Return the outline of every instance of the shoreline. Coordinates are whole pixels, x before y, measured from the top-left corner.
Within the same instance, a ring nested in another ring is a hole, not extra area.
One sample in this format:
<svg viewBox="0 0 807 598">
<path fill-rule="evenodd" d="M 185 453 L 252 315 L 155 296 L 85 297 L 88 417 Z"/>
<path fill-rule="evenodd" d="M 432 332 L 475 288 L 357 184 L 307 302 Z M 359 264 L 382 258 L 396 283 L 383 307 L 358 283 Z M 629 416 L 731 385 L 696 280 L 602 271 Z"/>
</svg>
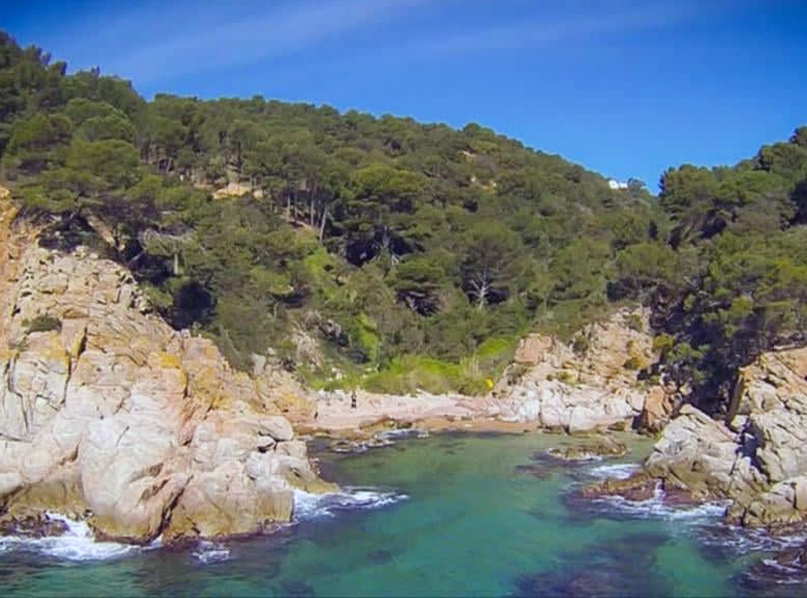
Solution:
<svg viewBox="0 0 807 598">
<path fill-rule="evenodd" d="M 330 427 L 306 424 L 297 424 L 296 428 L 299 439 L 327 438 L 334 440 L 357 441 L 368 440 L 383 432 L 405 431 L 410 430 L 431 433 L 444 433 L 459 432 L 521 435 L 532 432 L 541 432 L 549 434 L 559 434 L 559 432 L 542 428 L 535 423 L 508 422 L 492 418 L 484 418 L 456 419 L 450 416 L 433 416 L 426 418 L 418 419 L 400 420 L 386 417 L 361 424 L 358 428 Z"/>
<path fill-rule="evenodd" d="M 313 415 L 296 419 L 293 427 L 300 438 L 328 438 L 338 441 L 358 442 L 372 440 L 380 433 L 398 430 L 420 430 L 426 432 L 463 432 L 522 434 L 539 428 L 538 422 L 509 422 L 497 418 L 489 396 L 474 397 L 456 394 L 446 394 L 436 395 L 423 392 L 411 395 L 376 394 L 361 390 L 349 394 L 343 391 L 321 392 L 316 395 Z"/>
<path fill-rule="evenodd" d="M 501 417 L 501 404 L 490 394 L 476 397 L 456 394 L 436 395 L 424 392 L 410 395 L 377 394 L 360 390 L 353 395 L 343 391 L 314 393 L 314 405 L 309 414 L 293 419 L 295 433 L 303 440 L 320 438 L 357 443 L 372 441 L 385 432 L 416 430 L 431 433 L 465 432 L 470 433 L 512 434 L 517 435 L 536 432 L 582 439 L 619 433 L 628 433 L 637 437 L 649 437 L 646 433 L 629 426 L 626 420 L 621 427 L 598 427 L 587 430 L 571 431 L 561 427 L 549 427 L 542 425 L 539 418 L 523 421 Z"/>
</svg>

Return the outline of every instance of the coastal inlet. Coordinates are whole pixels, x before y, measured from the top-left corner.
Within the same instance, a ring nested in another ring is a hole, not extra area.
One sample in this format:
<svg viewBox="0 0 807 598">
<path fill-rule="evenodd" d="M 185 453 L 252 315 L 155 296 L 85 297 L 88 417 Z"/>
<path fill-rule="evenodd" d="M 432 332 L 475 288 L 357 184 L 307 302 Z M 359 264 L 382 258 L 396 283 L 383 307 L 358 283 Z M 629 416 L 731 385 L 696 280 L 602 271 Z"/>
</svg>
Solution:
<svg viewBox="0 0 807 598">
<path fill-rule="evenodd" d="M 393 439 L 391 445 L 354 454 L 312 451 L 324 476 L 342 485 L 344 495 L 298 495 L 296 521 L 271 535 L 235 541 L 203 541 L 183 548 L 125 547 L 81 542 L 75 529 L 68 538 L 22 542 L 6 538 L 0 546 L 0 582 L 4 596 L 69 596 L 80 586 L 84 595 L 145 596 L 149 595 L 406 596 L 522 596 L 651 595 L 655 596 L 800 595 L 804 588 L 771 565 L 775 550 L 798 543 L 798 538 L 775 538 L 722 525 L 723 505 L 667 506 L 657 497 L 633 501 L 621 499 L 578 500 L 579 489 L 604 478 L 629 476 L 651 449 L 651 442 L 629 434 L 613 434 L 609 442 L 624 444 L 627 455 L 601 458 L 575 449 L 581 441 L 558 435 L 535 433 L 523 435 L 445 433 L 422 438 Z"/>
</svg>

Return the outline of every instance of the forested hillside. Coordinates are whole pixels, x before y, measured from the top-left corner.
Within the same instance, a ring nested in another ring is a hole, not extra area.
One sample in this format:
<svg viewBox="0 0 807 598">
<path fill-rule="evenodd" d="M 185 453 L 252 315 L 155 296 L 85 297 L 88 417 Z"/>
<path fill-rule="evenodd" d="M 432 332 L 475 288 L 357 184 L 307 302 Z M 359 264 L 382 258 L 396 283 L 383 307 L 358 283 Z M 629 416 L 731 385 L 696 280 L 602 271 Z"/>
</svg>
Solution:
<svg viewBox="0 0 807 598">
<path fill-rule="evenodd" d="M 127 82 L 92 71 L 72 74 L 37 48 L 21 49 L 10 37 L 0 34 L 0 148 L 3 181 L 24 204 L 27 215 L 48 225 L 41 242 L 67 251 L 78 243 L 91 243 L 131 268 L 161 312 L 175 327 L 192 327 L 213 337 L 236 365 L 247 368 L 251 354 L 274 351 L 285 364 L 316 384 L 364 384 L 377 389 L 407 390 L 417 386 L 475 392 L 508 360 L 518 336 L 533 328 L 549 329 L 569 338 L 583 323 L 623 301 L 643 301 L 653 306 L 664 362 L 647 376 L 668 375 L 691 385 L 694 397 L 720 407 L 729 394 L 737 367 L 778 342 L 803 342 L 807 282 L 807 128 L 799 129 L 790 141 L 763 148 L 756 157 L 731 168 L 706 169 L 684 166 L 663 174 L 659 199 L 634 183 L 626 190 L 611 190 L 603 177 L 470 123 L 461 130 L 399 118 L 253 98 L 209 101 L 165 95 L 146 103 Z"/>
</svg>

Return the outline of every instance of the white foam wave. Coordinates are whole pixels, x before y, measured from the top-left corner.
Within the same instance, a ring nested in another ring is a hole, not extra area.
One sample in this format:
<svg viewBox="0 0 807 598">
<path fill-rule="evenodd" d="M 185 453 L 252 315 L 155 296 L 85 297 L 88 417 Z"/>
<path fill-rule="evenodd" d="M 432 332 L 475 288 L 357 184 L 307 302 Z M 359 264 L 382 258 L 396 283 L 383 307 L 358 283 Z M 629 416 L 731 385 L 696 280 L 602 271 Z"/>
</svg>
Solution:
<svg viewBox="0 0 807 598">
<path fill-rule="evenodd" d="M 551 448 L 544 451 L 544 455 L 554 460 L 570 463 L 570 465 L 595 462 L 603 461 L 603 456 L 598 454 L 582 451 L 573 457 L 569 456 L 564 456 L 562 449 Z"/>
<path fill-rule="evenodd" d="M 612 464 L 602 465 L 592 468 L 587 472 L 593 477 L 599 479 L 626 479 L 641 469 L 641 465 L 634 463 L 621 463 L 619 464 Z"/>
<path fill-rule="evenodd" d="M 112 542 L 104 542 L 96 541 L 87 523 L 82 521 L 75 521 L 58 514 L 48 513 L 50 520 L 63 522 L 66 527 L 66 532 L 59 536 L 53 536 L 38 538 L 31 538 L 16 536 L 6 536 L 0 537 L 0 552 L 16 551 L 17 550 L 32 551 L 55 558 L 72 561 L 84 561 L 105 560 L 119 558 L 137 550 L 135 546 Z"/>
<path fill-rule="evenodd" d="M 302 491 L 295 491 L 294 502 L 294 522 L 322 517 L 332 517 L 338 511 L 364 509 L 376 509 L 397 503 L 408 498 L 405 494 L 390 492 L 383 492 L 366 488 L 347 488 L 342 492 L 337 492 L 321 494 L 314 494 Z"/>
<path fill-rule="evenodd" d="M 192 553 L 193 556 L 203 564 L 209 564 L 227 561 L 231 558 L 231 550 L 226 546 L 217 542 L 202 541 Z"/>
<path fill-rule="evenodd" d="M 393 442 L 400 440 L 403 440 L 411 438 L 424 438 L 429 436 L 429 431 L 412 428 L 407 429 L 396 429 L 383 431 L 375 434 L 376 439 Z"/>
<path fill-rule="evenodd" d="M 763 559 L 762 562 L 764 565 L 789 576 L 789 579 L 781 580 L 786 583 L 789 581 L 793 583 L 802 583 L 803 579 L 796 579 L 795 576 L 803 573 L 800 569 L 783 564 L 774 559 Z"/>
<path fill-rule="evenodd" d="M 699 540 L 706 545 L 717 545 L 723 548 L 727 548 L 738 554 L 745 554 L 755 552 L 773 552 L 802 546 L 807 539 L 807 534 L 773 535 L 763 528 L 746 528 L 735 526 L 726 526 L 722 528 L 725 533 L 705 533 L 700 535 Z"/>
<path fill-rule="evenodd" d="M 611 509 L 641 519 L 654 519 L 686 523 L 712 523 L 724 516 L 728 503 L 724 501 L 714 501 L 685 506 L 668 504 L 665 500 L 664 492 L 659 483 L 655 489 L 653 498 L 642 501 L 633 501 L 620 496 L 608 496 L 595 499 L 595 503 L 607 505 Z"/>
</svg>

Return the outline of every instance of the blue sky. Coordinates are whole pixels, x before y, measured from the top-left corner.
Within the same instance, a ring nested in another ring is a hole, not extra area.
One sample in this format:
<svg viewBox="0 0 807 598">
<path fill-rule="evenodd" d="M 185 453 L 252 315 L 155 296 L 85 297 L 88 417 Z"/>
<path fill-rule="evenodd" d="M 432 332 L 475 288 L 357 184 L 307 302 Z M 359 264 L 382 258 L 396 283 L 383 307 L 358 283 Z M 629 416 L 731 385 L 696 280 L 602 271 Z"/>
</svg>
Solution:
<svg viewBox="0 0 807 598">
<path fill-rule="evenodd" d="M 617 179 L 640 178 L 655 192 L 659 175 L 668 166 L 686 162 L 709 165 L 730 164 L 753 154 L 761 144 L 787 138 L 796 126 L 807 123 L 807 0 L 309 0 L 151 1 L 122 3 L 93 0 L 58 2 L 30 0 L 5 7 L 0 22 L 21 44 L 37 43 L 74 69 L 100 66 L 103 72 L 127 77 L 147 98 L 160 91 L 207 98 L 254 95 L 406 116 L 459 127 L 474 121 Z"/>
</svg>

